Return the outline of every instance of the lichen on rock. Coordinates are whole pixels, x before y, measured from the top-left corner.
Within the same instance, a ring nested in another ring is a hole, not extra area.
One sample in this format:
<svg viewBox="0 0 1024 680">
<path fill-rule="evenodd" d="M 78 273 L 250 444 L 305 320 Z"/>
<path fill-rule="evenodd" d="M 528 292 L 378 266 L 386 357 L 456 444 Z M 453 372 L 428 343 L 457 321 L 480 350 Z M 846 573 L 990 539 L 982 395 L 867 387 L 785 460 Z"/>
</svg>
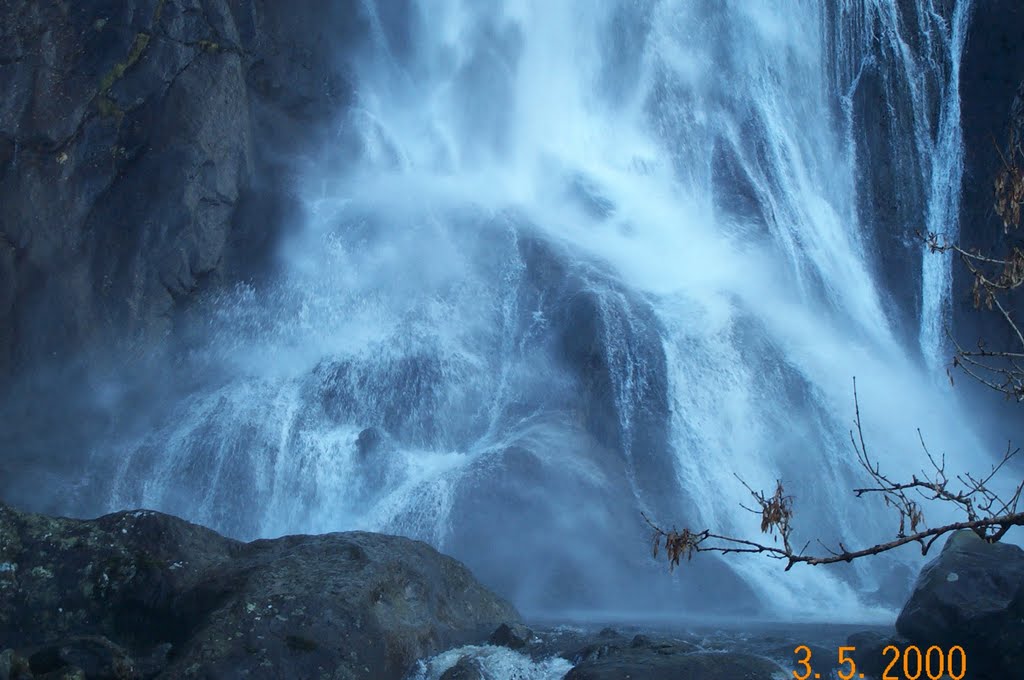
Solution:
<svg viewBox="0 0 1024 680">
<path fill-rule="evenodd" d="M 103 667 L 148 668 L 144 677 L 234 676 L 269 669 L 295 677 L 317 677 L 320 668 L 336 668 L 343 677 L 399 680 L 417 660 L 453 645 L 482 641 L 499 623 L 519 621 L 513 607 L 478 583 L 464 565 L 415 540 L 362 532 L 290 537 L 242 543 L 174 517 L 153 512 L 121 512 L 91 520 L 73 520 L 19 512 L 0 503 L 0 523 L 9 569 L 0 573 L 0 585 L 10 574 L 18 574 L 17 587 L 0 590 L 0 649 L 13 648 L 25 657 L 44 659 L 50 671 L 81 669 L 82 659 L 105 659 Z"/>
</svg>

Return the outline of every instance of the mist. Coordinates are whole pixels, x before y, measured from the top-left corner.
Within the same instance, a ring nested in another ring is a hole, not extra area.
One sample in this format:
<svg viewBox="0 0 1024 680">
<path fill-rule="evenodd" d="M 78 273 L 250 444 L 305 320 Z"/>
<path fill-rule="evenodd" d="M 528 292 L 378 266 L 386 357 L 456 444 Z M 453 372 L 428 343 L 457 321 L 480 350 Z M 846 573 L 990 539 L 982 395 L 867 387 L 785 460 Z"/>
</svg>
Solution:
<svg viewBox="0 0 1024 680">
<path fill-rule="evenodd" d="M 170 512 L 242 539 L 360 529 L 417 537 L 458 558 L 528 615 L 644 619 L 685 612 L 770 619 L 880 621 L 891 617 L 920 560 L 912 549 L 866 563 L 791 570 L 765 557 L 699 557 L 672 573 L 653 557 L 641 511 L 663 523 L 761 539 L 744 486 L 768 490 L 780 479 L 796 497 L 796 543 L 867 545 L 894 534 L 899 519 L 879 502 L 851 494 L 864 480 L 850 445 L 855 377 L 870 454 L 896 476 L 924 467 L 917 427 L 955 470 L 988 469 L 990 440 L 945 380 L 943 323 L 951 302 L 950 260 L 916 247 L 912 290 L 895 288 L 882 266 L 885 239 L 864 205 L 872 174 L 854 98 L 861 79 L 881 72 L 886 105 L 908 126 L 900 151 L 909 162 L 887 171 L 924 228 L 954 236 L 962 168 L 957 73 L 970 2 L 959 0 L 946 23 L 928 0 L 915 3 L 921 24 L 907 27 L 894 0 L 565 2 L 432 0 L 405 4 L 367 1 L 372 46 L 355 58 L 356 103 L 338 114 L 333 142 L 301 162 L 300 217 L 275 251 L 275 276 L 213 293 L 178 323 L 170 348 L 134 362 L 96 361 L 41 417 L 7 406 L 10 439 L 62 451 L 43 473 L 30 451 L 11 473 L 11 495 L 28 506 L 79 515 L 142 507 Z M 47 390 L 68 379 L 64 373 L 32 379 Z M 926 36 L 926 48 L 908 44 L 908 30 Z M 35 495 L 41 478 L 53 495 Z"/>
</svg>

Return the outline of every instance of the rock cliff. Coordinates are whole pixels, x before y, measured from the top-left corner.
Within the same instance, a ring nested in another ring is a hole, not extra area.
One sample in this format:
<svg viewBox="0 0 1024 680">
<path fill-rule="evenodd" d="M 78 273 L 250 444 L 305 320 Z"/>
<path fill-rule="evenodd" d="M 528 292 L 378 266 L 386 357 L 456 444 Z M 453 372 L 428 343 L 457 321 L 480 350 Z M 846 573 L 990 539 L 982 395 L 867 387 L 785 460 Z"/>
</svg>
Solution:
<svg viewBox="0 0 1024 680">
<path fill-rule="evenodd" d="M 289 182 L 296 160 L 331 133 L 330 124 L 353 97 L 349 61 L 368 32 L 358 1 L 281 3 L 261 0 L 138 0 L 79 3 L 50 0 L 11 0 L 0 5 L 0 242 L 0 375 L 62 356 L 87 345 L 129 337 L 141 348 L 169 330 L 176 312 L 212 281 L 250 276 L 265 269 L 274 241 L 295 210 Z"/>
</svg>

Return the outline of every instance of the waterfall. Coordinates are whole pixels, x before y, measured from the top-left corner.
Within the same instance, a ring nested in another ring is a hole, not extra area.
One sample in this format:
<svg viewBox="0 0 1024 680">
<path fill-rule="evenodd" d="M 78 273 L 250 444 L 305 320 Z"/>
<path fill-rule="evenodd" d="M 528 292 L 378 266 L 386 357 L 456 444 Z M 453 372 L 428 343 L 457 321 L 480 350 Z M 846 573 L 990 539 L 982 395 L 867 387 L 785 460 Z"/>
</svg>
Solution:
<svg viewBox="0 0 1024 680">
<path fill-rule="evenodd" d="M 933 160 L 928 196 L 927 233 L 934 233 L 946 243 L 956 242 L 959 234 L 958 224 L 963 173 L 963 145 L 960 120 L 959 85 L 959 67 L 967 30 L 970 2 L 965 0 L 956 4 L 951 23 L 941 37 L 948 56 L 949 75 L 942 98 L 942 108 L 939 114 L 937 138 L 930 156 Z M 938 369 L 945 361 L 948 344 L 944 338 L 946 326 L 950 320 L 952 292 L 952 253 L 934 254 L 925 252 L 922 278 L 921 349 L 932 370 Z"/>
<path fill-rule="evenodd" d="M 779 478 L 796 497 L 797 540 L 861 545 L 893 535 L 899 522 L 879 501 L 855 499 L 849 490 L 863 481 L 848 442 L 856 378 L 870 451 L 895 477 L 921 469 L 916 427 L 945 450 L 951 470 L 977 467 L 976 440 L 949 395 L 935 390 L 919 356 L 934 361 L 949 297 L 948 261 L 921 258 L 913 227 L 954 234 L 961 161 L 956 76 L 970 4 L 884 0 L 560 0 L 424 0 L 405 3 L 365 0 L 374 46 L 351 57 L 358 84 L 354 106 L 339 113 L 335 143 L 311 160 L 301 185 L 307 224 L 281 246 L 282 274 L 269 288 L 240 287 L 220 295 L 178 372 L 145 422 L 115 428 L 97 445 L 78 496 L 111 508 L 142 506 L 171 511 L 242 538 L 365 528 L 415 536 L 453 554 L 528 612 L 758 611 L 778 617 L 865 619 L 888 613 L 867 601 L 885 571 L 861 564 L 782 571 L 767 558 L 699 556 L 672 575 L 651 559 L 642 510 L 668 525 L 705 527 L 763 541 L 739 477 L 755 488 L 772 489 Z M 905 256 L 918 264 L 908 274 L 893 263 Z"/>
</svg>

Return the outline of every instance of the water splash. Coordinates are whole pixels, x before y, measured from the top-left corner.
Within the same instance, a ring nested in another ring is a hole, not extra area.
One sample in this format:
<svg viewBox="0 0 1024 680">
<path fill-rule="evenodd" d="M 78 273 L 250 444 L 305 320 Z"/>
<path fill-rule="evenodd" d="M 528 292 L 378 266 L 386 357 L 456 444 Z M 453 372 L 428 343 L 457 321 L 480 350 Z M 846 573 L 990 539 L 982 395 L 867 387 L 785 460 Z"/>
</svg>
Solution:
<svg viewBox="0 0 1024 680">
<path fill-rule="evenodd" d="M 687 606 L 760 607 L 781 616 L 874 619 L 889 612 L 864 603 L 863 593 L 879 586 L 879 569 L 795 570 L 782 579 L 771 561 L 738 559 L 725 566 L 709 558 L 672 581 L 648 558 L 640 513 L 757 538 L 736 474 L 765 489 L 781 478 L 798 496 L 799 539 L 869 543 L 896 528 L 880 504 L 851 499 L 858 473 L 846 439 L 852 412 L 851 375 L 858 376 L 871 450 L 893 472 L 919 469 L 915 426 L 946 445 L 950 467 L 970 469 L 976 447 L 970 426 L 948 394 L 936 393 L 887 305 L 900 291 L 887 290 L 875 264 L 887 224 L 863 206 L 866 185 L 881 168 L 862 153 L 865 127 L 857 93 L 878 73 L 888 102 L 898 104 L 912 137 L 901 149 L 907 211 L 925 224 L 950 224 L 959 169 L 955 74 L 968 6 L 958 2 L 948 22 L 928 1 L 913 6 L 923 31 L 918 46 L 907 45 L 906 4 L 867 0 L 738 2 L 666 0 L 544 3 L 514 0 L 483 5 L 465 0 L 415 3 L 400 17 L 367 0 L 376 48 L 352 61 L 359 80 L 356 105 L 339 115 L 339 148 L 362 150 L 339 164 L 328 147 L 302 183 L 308 224 L 282 248 L 283 275 L 265 290 L 242 287 L 217 300 L 202 343 L 183 362 L 195 385 L 161 399 L 162 407 L 132 433 L 116 429 L 96 451 L 91 469 L 107 471 L 84 482 L 111 507 L 144 506 L 169 510 L 241 537 L 360 528 L 410 534 L 451 552 L 529 612 L 565 608 L 634 611 Z M 938 260 L 924 260 L 919 344 L 933 357 L 932 323 L 948 299 Z M 387 22 L 403 21 L 408 44 L 396 48 Z"/>
<path fill-rule="evenodd" d="M 450 650 L 420 662 L 410 675 L 409 680 L 439 680 L 443 674 L 464 659 L 469 660 L 478 669 L 483 680 L 561 680 L 572 667 L 571 663 L 561 658 L 553 658 L 535 661 L 524 655 L 508 648 L 487 645 L 483 646 L 466 646 Z"/>
</svg>

